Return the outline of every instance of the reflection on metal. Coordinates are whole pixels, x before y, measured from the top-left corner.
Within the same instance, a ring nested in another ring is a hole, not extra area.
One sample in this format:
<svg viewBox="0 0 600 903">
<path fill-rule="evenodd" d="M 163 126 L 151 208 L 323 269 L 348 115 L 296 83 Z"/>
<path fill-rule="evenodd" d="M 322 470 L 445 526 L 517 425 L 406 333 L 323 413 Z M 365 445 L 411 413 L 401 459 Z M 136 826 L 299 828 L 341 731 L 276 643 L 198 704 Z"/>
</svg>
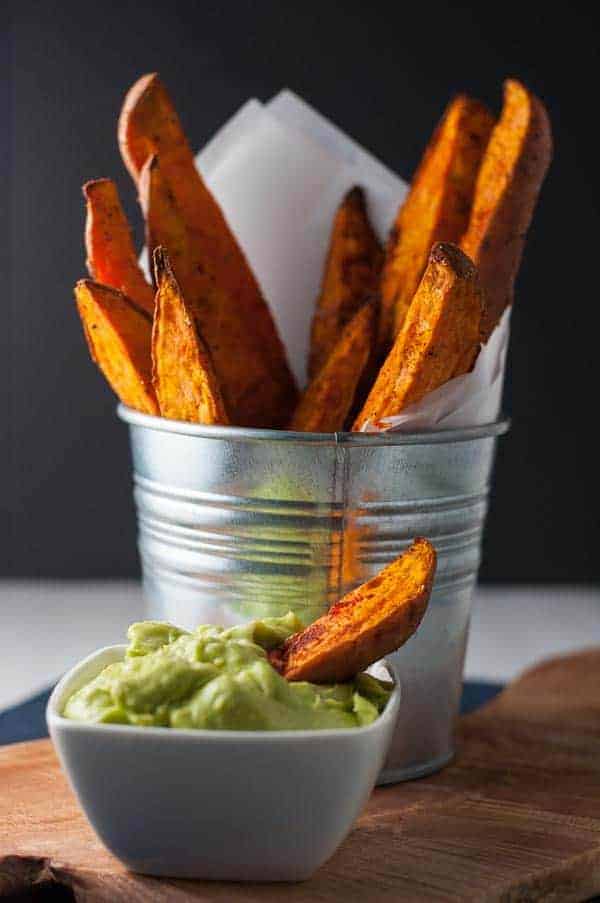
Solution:
<svg viewBox="0 0 600 903">
<path fill-rule="evenodd" d="M 427 536 L 438 550 L 438 568 L 431 603 L 420 630 L 404 648 L 387 659 L 400 676 L 403 692 L 401 713 L 383 779 L 398 780 L 423 774 L 443 764 L 452 755 L 452 726 L 458 707 L 472 590 L 476 579 L 496 438 L 508 428 L 501 422 L 486 427 L 411 435 L 336 434 L 331 436 L 203 426 L 167 421 L 119 407 L 120 415 L 130 426 L 143 579 L 150 616 L 190 627 L 203 622 L 230 624 L 294 610 L 306 623 L 315 618 L 343 593 L 372 576 L 403 551 L 415 536 Z"/>
</svg>

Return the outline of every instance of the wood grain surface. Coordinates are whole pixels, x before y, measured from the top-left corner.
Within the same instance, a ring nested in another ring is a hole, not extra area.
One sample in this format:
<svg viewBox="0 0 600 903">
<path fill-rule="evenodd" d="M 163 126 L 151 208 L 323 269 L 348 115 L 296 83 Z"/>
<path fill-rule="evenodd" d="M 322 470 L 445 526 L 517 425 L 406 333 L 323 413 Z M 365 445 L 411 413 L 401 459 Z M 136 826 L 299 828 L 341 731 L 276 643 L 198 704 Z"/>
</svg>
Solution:
<svg viewBox="0 0 600 903">
<path fill-rule="evenodd" d="M 600 648 L 543 663 L 526 674 L 485 707 L 459 721 L 459 752 L 454 763 L 436 776 L 377 790 L 343 846 L 310 881 L 293 885 L 224 884 L 146 878 L 127 872 L 102 846 L 86 823 L 61 773 L 49 741 L 44 740 L 0 748 L 0 895 L 21 894 L 29 900 L 34 887 L 40 890 L 34 899 L 73 899 L 90 903 L 136 903 L 140 901 L 229 901 L 233 903 L 335 901 L 370 903 L 374 901 L 581 901 L 600 893 Z"/>
</svg>

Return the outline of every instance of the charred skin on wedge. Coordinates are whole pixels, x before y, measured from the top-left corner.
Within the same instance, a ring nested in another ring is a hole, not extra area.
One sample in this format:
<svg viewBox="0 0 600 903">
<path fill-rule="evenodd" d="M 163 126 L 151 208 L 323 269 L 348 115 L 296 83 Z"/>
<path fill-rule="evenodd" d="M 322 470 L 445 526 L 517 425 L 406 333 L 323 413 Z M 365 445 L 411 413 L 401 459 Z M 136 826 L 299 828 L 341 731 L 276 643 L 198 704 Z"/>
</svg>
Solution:
<svg viewBox="0 0 600 903">
<path fill-rule="evenodd" d="M 501 116 L 491 135 L 477 179 L 469 224 L 461 243 L 463 249 L 478 266 L 486 299 L 486 308 L 482 325 L 482 339 L 486 342 L 506 308 L 513 303 L 515 281 L 523 252 L 527 231 L 530 225 L 543 181 L 552 158 L 552 136 L 549 118 L 543 103 L 517 81 L 507 80 L 504 86 L 504 101 Z"/>
<path fill-rule="evenodd" d="M 152 337 L 153 383 L 162 416 L 170 419 L 207 424 L 228 424 L 228 418 L 208 350 L 198 332 L 192 313 L 188 308 L 172 271 L 166 251 L 159 247 L 154 251 L 154 269 L 157 286 L 156 305 Z"/>
<path fill-rule="evenodd" d="M 374 303 L 366 302 L 346 326 L 324 365 L 319 370 L 303 394 L 288 427 L 292 431 L 317 432 L 335 432 L 343 429 L 352 406 L 358 384 L 369 360 L 374 341 L 375 323 Z"/>
<path fill-rule="evenodd" d="M 369 220 L 364 193 L 360 186 L 355 186 L 344 197 L 335 215 L 321 288 L 312 322 L 308 371 L 311 378 L 315 376 L 328 359 L 339 339 L 340 332 L 350 321 L 366 300 L 376 289 L 383 258 L 382 249 Z"/>
<path fill-rule="evenodd" d="M 386 354 L 401 328 L 426 266 L 432 246 L 437 242 L 459 242 L 467 226 L 478 172 L 495 120 L 484 104 L 465 95 L 459 95 L 451 101 L 433 135 L 416 172 L 407 196 L 400 207 L 388 242 L 380 287 L 379 351 L 381 356 Z"/>
<path fill-rule="evenodd" d="M 378 424 L 382 419 L 401 413 L 403 409 L 416 402 L 454 377 L 470 371 L 480 346 L 480 331 L 483 308 L 483 296 L 476 268 L 466 255 L 456 246 L 449 243 L 437 243 L 432 250 L 427 267 L 411 304 L 402 329 L 384 363 L 365 403 L 353 426 L 353 430 L 361 430 L 367 423 Z"/>
<path fill-rule="evenodd" d="M 264 419 L 271 421 L 271 425 L 281 425 L 286 421 L 297 397 L 297 388 L 287 361 L 286 353 L 271 313 L 249 264 L 226 220 L 220 207 L 197 170 L 193 154 L 172 101 L 157 73 L 142 76 L 131 88 L 126 96 L 119 119 L 118 136 L 123 160 L 137 185 L 148 158 L 159 155 L 165 180 L 171 190 L 189 234 L 189 239 L 195 256 L 218 287 L 232 299 L 248 334 L 265 360 L 271 383 L 277 384 L 277 390 Z"/>
<path fill-rule="evenodd" d="M 287 406 L 288 400 L 280 385 L 272 379 L 266 359 L 257 347 L 256 340 L 239 315 L 236 298 L 218 285 L 199 260 L 193 243 L 170 185 L 164 178 L 161 161 L 156 157 L 150 157 L 142 169 L 139 186 L 140 201 L 146 222 L 148 247 L 151 254 L 158 245 L 166 249 L 175 278 L 180 286 L 187 305 L 193 314 L 198 330 L 209 351 L 228 415 L 235 425 L 249 427 L 270 427 L 283 425 L 279 419 L 284 414 L 289 417 Z"/>
<path fill-rule="evenodd" d="M 75 287 L 76 302 L 91 356 L 120 400 L 127 406 L 148 414 L 157 415 L 159 411 L 152 383 L 151 360 L 151 338 L 152 326 L 150 318 L 144 314 L 121 292 L 90 280 L 80 280 Z"/>
<path fill-rule="evenodd" d="M 427 540 L 419 538 L 398 558 L 372 579 L 346 595 L 332 606 L 328 612 L 304 630 L 288 639 L 284 644 L 269 653 L 271 663 L 287 679 L 293 681 L 305 680 L 317 683 L 341 682 L 349 679 L 382 657 L 394 651 L 405 643 L 416 630 L 424 616 L 431 593 L 436 565 L 436 552 Z"/>
<path fill-rule="evenodd" d="M 122 207 L 115 183 L 108 178 L 85 182 L 83 189 L 86 205 L 85 243 L 87 255 L 87 269 L 93 280 L 121 291 L 138 307 L 152 316 L 154 309 L 154 291 L 147 281 L 139 265 L 130 227 Z"/>
</svg>

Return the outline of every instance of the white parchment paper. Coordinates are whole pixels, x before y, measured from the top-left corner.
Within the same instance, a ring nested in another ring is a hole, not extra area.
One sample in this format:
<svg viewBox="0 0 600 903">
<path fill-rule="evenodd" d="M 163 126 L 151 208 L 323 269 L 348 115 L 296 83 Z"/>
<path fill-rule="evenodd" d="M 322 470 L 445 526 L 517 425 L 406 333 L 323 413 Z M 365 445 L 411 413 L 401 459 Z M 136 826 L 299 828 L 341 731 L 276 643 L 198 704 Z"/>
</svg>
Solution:
<svg viewBox="0 0 600 903">
<path fill-rule="evenodd" d="M 356 183 L 366 190 L 370 216 L 379 237 L 384 241 L 407 189 L 406 183 L 319 113 L 290 91 L 284 90 L 266 104 L 251 99 L 227 122 L 197 156 L 197 163 L 243 248 L 267 298 L 288 351 L 290 363 L 300 384 L 304 385 L 310 323 L 320 283 L 334 214 L 343 194 Z M 408 430 L 476 425 L 494 421 L 500 408 L 510 317 L 508 310 L 486 346 L 482 350 L 472 373 L 453 380 L 398 416 L 386 421 L 385 428 Z"/>
</svg>

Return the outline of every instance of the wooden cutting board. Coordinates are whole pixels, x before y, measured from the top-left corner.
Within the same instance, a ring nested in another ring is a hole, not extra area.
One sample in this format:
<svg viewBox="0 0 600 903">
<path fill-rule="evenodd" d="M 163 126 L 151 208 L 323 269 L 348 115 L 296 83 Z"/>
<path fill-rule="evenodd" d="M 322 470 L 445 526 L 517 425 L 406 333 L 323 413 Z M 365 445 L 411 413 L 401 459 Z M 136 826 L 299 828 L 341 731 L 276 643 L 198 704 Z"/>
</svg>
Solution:
<svg viewBox="0 0 600 903">
<path fill-rule="evenodd" d="M 44 740 L 0 748 L 0 896 L 19 892 L 29 899 L 34 884 L 57 894 L 57 885 L 70 890 L 59 897 L 95 903 L 135 903 L 139 901 L 227 901 L 231 903 L 329 901 L 481 901 L 586 900 L 600 892 L 600 649 L 550 661 L 534 668 L 485 707 L 460 721 L 457 760 L 437 776 L 377 790 L 351 833 L 334 857 L 308 882 L 292 885 L 243 885 L 144 878 L 127 872 L 100 844 L 85 821 L 61 774 L 49 741 Z"/>
</svg>

